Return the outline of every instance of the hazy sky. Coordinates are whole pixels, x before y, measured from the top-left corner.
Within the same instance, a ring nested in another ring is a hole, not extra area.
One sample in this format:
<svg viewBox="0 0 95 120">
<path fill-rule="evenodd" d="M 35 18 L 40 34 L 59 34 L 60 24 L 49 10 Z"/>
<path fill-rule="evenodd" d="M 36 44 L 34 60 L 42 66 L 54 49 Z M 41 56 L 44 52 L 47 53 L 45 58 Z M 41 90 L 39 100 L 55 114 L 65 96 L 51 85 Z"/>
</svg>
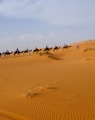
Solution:
<svg viewBox="0 0 95 120">
<path fill-rule="evenodd" d="M 0 0 L 0 51 L 6 51 L 6 49 L 13 50 L 14 50 L 18 47 L 20 49 L 25 49 L 26 47 L 31 48 L 40 47 L 44 47 L 47 45 L 49 46 L 62 45 L 65 43 L 70 43 L 75 42 L 81 40 L 91 39 L 95 38 L 95 0 Z"/>
</svg>

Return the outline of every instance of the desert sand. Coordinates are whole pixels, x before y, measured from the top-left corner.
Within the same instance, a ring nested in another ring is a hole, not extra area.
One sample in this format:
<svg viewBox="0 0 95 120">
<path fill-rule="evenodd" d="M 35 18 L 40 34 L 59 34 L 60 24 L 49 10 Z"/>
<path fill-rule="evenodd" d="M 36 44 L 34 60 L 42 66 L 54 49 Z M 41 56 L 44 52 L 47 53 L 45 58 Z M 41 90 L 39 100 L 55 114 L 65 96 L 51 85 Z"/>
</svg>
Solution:
<svg viewBox="0 0 95 120">
<path fill-rule="evenodd" d="M 55 53 L 52 49 L 47 53 L 43 53 L 43 51 L 38 53 L 32 53 L 29 55 L 30 56 L 21 54 L 22 55 L 16 56 L 11 55 L 9 56 L 0 58 L 0 120 L 95 120 L 95 41 L 93 40 L 88 40 L 90 41 L 86 41 L 72 44 L 70 48 L 64 50 L 61 46 Z M 79 44 L 79 48 L 75 47 Z"/>
</svg>

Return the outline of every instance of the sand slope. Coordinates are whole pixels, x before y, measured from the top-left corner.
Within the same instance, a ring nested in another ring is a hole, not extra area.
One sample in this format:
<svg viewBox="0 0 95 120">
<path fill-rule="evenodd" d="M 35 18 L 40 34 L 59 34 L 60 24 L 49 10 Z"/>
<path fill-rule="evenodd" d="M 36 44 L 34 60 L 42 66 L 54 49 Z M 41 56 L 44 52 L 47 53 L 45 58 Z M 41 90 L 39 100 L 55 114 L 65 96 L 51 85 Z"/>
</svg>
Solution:
<svg viewBox="0 0 95 120">
<path fill-rule="evenodd" d="M 34 54 L 32 52 L 30 56 L 23 55 L 14 57 L 15 56 L 4 57 L 0 58 L 0 120 L 94 120 L 95 118 L 95 48 L 95 42 L 93 39 L 92 41 L 88 41 L 74 44 L 73 43 L 71 48 L 65 49 L 61 48 L 55 52 L 51 49 L 50 53 L 40 53 Z M 79 49 L 76 48 L 77 44 L 79 44 Z"/>
</svg>

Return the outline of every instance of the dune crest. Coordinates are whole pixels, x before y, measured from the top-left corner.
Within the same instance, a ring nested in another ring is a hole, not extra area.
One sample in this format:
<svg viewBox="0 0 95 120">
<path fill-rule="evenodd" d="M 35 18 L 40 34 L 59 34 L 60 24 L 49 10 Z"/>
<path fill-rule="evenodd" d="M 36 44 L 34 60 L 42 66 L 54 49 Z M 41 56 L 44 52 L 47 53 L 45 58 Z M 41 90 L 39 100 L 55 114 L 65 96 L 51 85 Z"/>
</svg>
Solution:
<svg viewBox="0 0 95 120">
<path fill-rule="evenodd" d="M 52 48 L 48 48 L 48 47 L 41 49 L 36 49 L 28 54 L 27 52 L 22 52 L 18 54 L 14 55 L 13 54 L 4 56 L 3 54 L 0 58 L 0 120 L 94 120 L 95 118 L 95 40 L 89 40 L 91 41 L 87 41 L 75 43 L 69 46 L 66 46 L 68 45 Z"/>
</svg>

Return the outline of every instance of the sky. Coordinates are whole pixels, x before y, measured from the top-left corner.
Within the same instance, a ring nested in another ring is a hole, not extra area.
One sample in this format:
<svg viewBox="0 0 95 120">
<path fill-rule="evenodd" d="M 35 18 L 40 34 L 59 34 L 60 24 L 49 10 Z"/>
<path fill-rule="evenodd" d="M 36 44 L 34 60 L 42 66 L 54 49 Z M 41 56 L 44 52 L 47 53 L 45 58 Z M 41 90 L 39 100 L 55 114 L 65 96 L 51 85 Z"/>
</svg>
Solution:
<svg viewBox="0 0 95 120">
<path fill-rule="evenodd" d="M 18 48 L 21 50 L 27 49 L 25 48 L 33 49 L 36 47 L 40 48 L 41 47 L 45 47 L 47 44 L 49 47 L 53 47 L 56 45 L 61 46 L 59 45 L 70 44 L 79 41 L 91 39 L 95 39 L 95 0 L 0 0 L 0 52 L 8 50 L 12 51 Z"/>
</svg>

